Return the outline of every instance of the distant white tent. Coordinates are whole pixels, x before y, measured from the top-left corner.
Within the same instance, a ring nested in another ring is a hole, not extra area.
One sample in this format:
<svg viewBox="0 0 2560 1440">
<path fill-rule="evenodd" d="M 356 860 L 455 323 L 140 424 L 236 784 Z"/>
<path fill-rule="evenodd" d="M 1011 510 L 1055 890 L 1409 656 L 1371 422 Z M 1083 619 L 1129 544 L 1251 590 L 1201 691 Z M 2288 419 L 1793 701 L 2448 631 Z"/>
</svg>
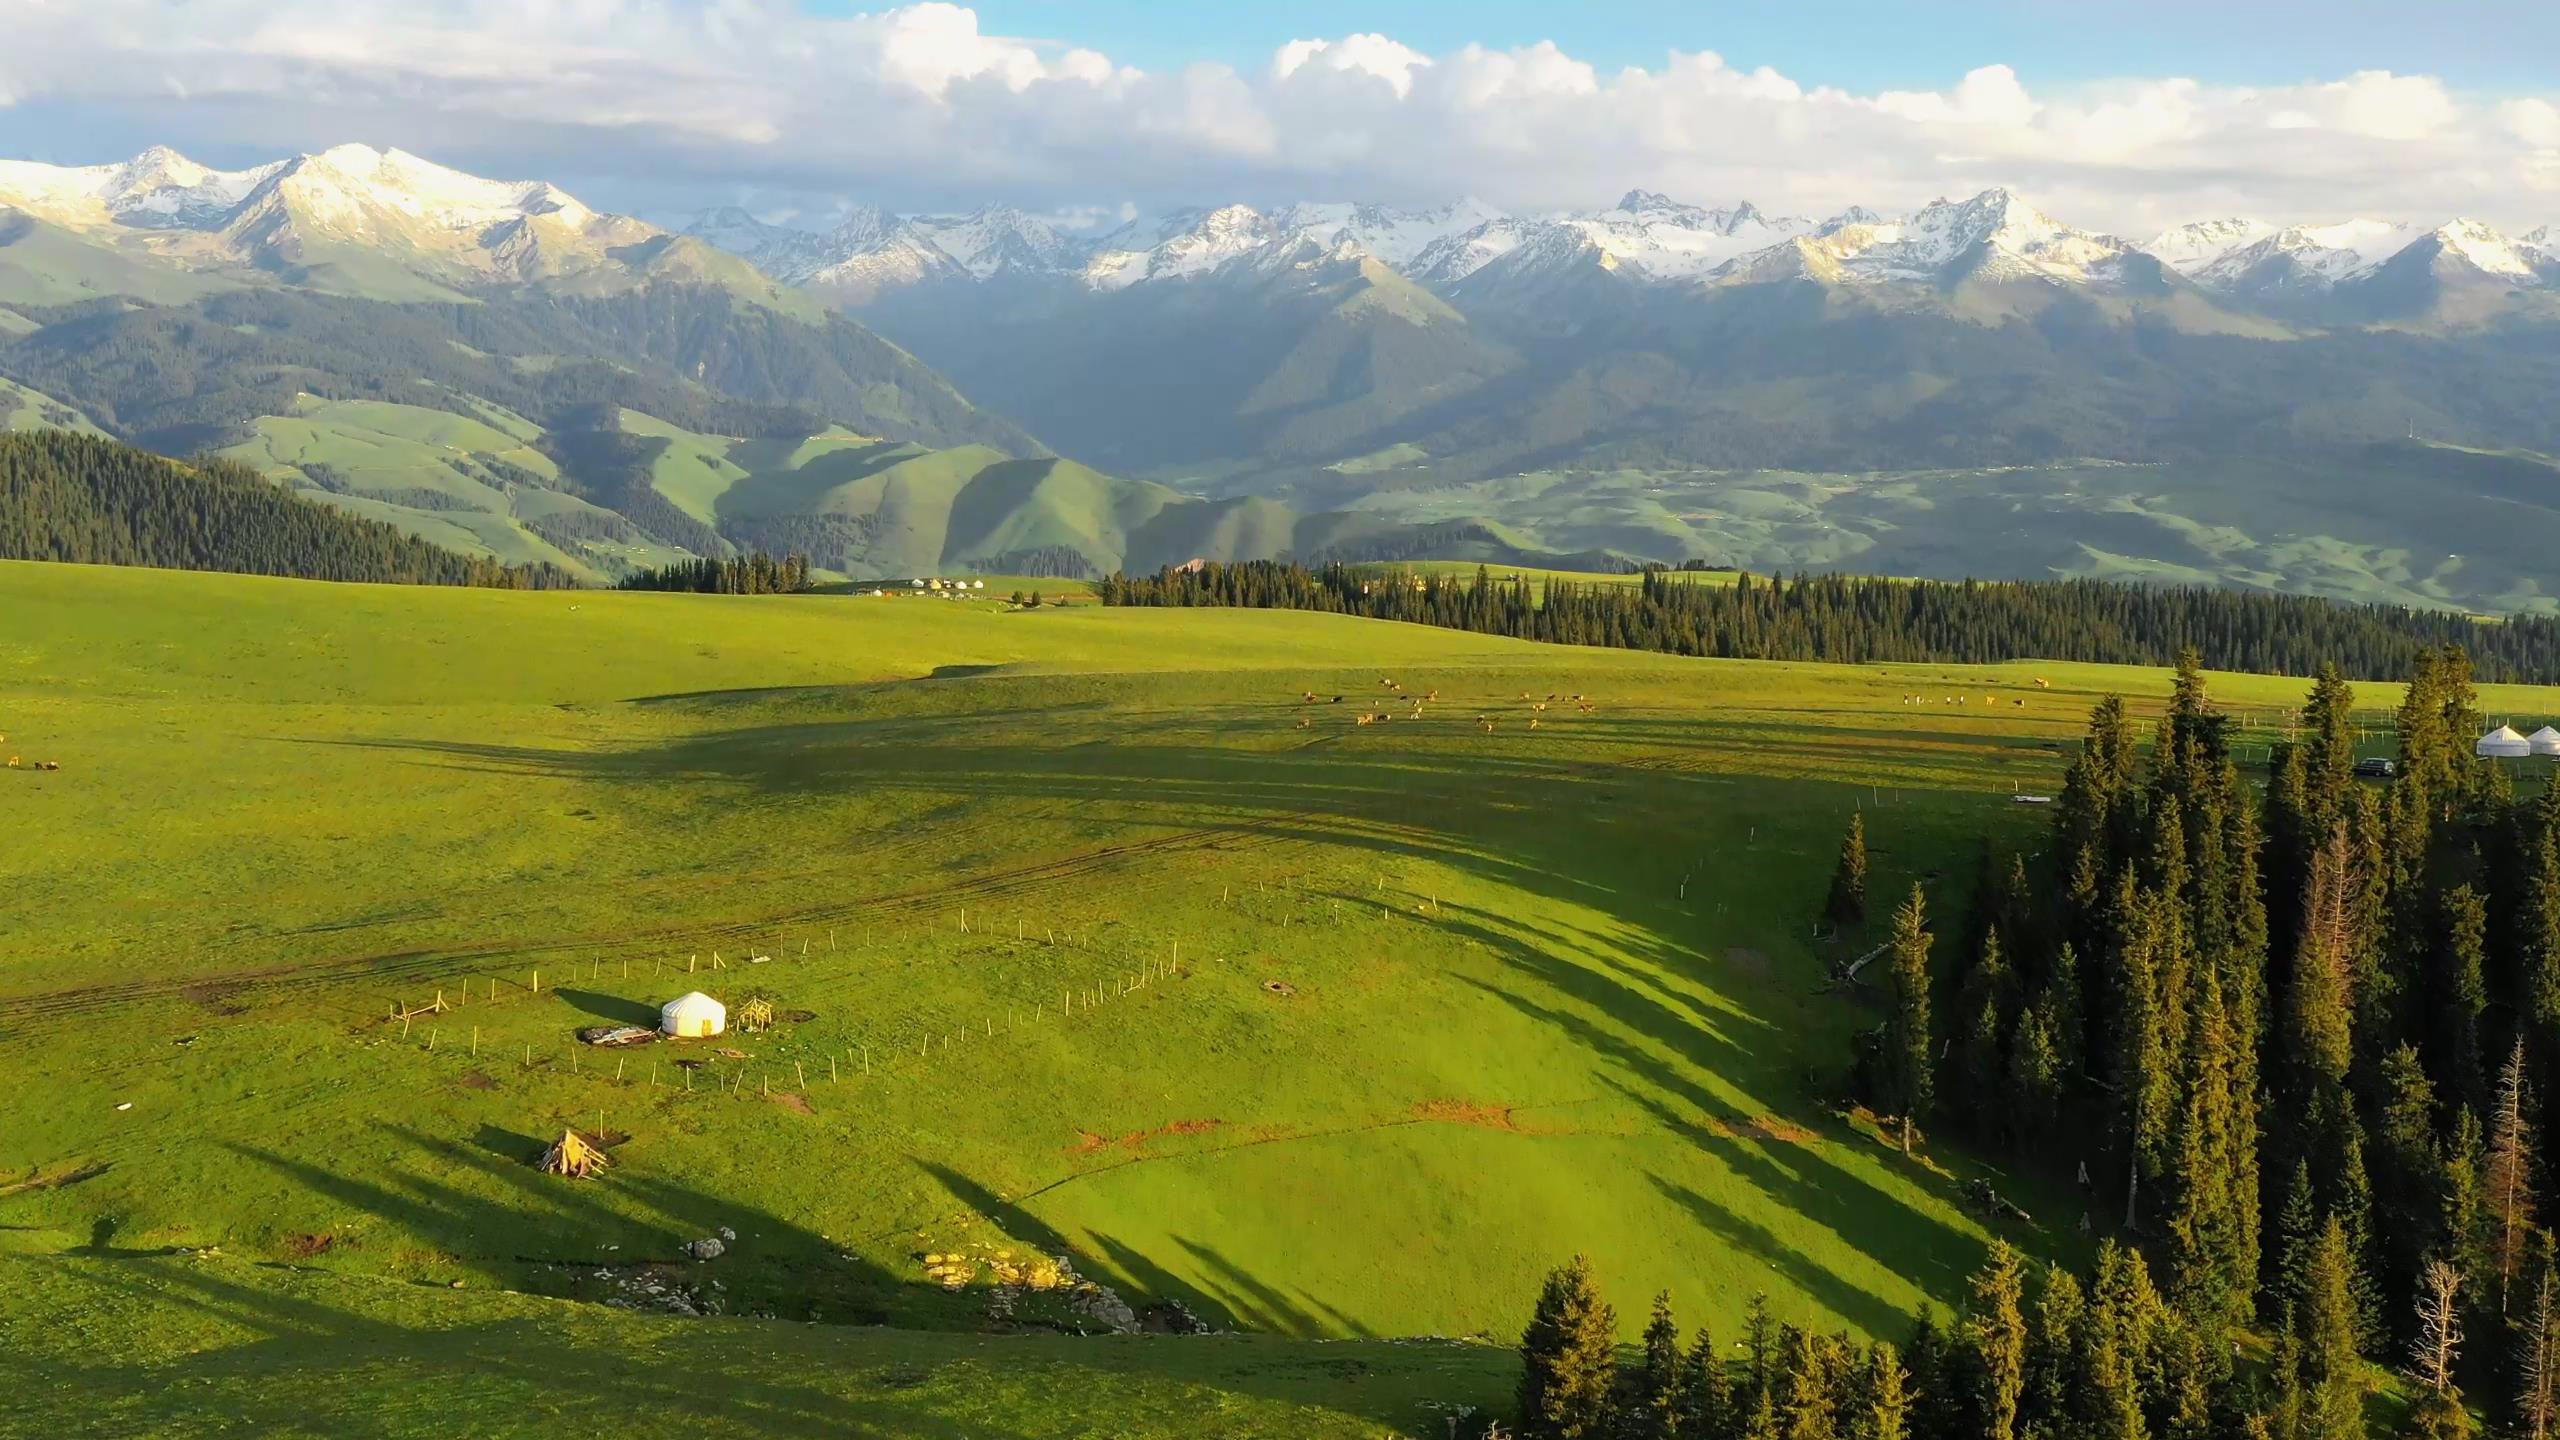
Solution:
<svg viewBox="0 0 2560 1440">
<path fill-rule="evenodd" d="M 2547 725 L 2526 738 L 2532 755 L 2539 756 L 2560 756 L 2560 729 Z"/>
<path fill-rule="evenodd" d="M 696 990 L 666 1003 L 662 1008 L 661 1030 L 669 1036 L 679 1038 L 707 1038 L 721 1034 L 726 1026 L 726 1009 L 722 1003 Z"/>
<path fill-rule="evenodd" d="M 2533 753 L 2531 744 L 2527 738 L 2510 727 L 2502 724 L 2481 737 L 2475 744 L 2475 755 L 2485 758 L 2523 758 Z"/>
</svg>

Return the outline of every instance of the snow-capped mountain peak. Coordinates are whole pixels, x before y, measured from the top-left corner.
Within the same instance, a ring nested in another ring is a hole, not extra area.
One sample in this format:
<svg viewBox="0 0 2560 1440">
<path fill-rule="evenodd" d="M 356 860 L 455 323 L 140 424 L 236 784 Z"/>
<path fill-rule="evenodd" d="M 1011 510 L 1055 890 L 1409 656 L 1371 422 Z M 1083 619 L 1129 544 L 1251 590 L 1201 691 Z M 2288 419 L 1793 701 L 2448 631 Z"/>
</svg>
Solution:
<svg viewBox="0 0 2560 1440">
<path fill-rule="evenodd" d="M 1838 263 L 1843 280 L 1941 283 L 1967 277 L 1998 281 L 2035 280 L 2069 284 L 2112 284 L 2132 247 L 2119 239 L 2062 225 L 2007 189 L 1995 188 L 1961 201 L 1942 199 L 1931 203 L 1900 223 L 1825 227 L 1823 254 Z"/>
<path fill-rule="evenodd" d="M 913 232 L 953 259 L 975 277 L 984 279 L 1006 271 L 1050 272 L 1070 267 L 1079 259 L 1078 248 L 1051 225 L 1010 206 L 989 206 L 958 216 L 917 216 L 906 222 Z"/>
<path fill-rule="evenodd" d="M 2537 268 L 2522 248 L 2486 224 L 2466 218 L 2458 218 L 2432 232 L 2429 237 L 2439 245 L 2439 256 L 2458 259 L 2483 274 L 2511 281 L 2532 280 Z"/>
<path fill-rule="evenodd" d="M 2325 292 L 2348 277 L 2370 271 L 2407 247 L 2420 235 L 2414 226 L 2392 221 L 2357 219 L 2325 225 L 2292 225 L 2278 229 L 2260 240 L 2236 248 L 2196 268 L 2191 277 L 2209 288 L 2232 294 L 2268 296 L 2277 294 Z"/>
<path fill-rule="evenodd" d="M 2138 247 L 2181 274 L 2192 274 L 2240 248 L 2253 244 L 2275 232 L 2274 224 L 2250 218 L 2232 217 L 2188 223 L 2158 234 Z"/>
</svg>

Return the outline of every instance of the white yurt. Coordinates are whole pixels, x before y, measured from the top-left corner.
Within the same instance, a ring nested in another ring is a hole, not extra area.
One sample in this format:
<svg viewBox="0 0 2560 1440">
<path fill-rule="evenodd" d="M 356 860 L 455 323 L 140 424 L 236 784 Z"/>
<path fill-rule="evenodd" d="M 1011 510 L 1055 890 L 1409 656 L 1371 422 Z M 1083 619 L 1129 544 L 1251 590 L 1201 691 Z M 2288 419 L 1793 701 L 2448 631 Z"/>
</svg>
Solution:
<svg viewBox="0 0 2560 1440">
<path fill-rule="evenodd" d="M 2530 754 L 2537 756 L 2560 756 L 2560 729 L 2547 725 L 2527 737 Z"/>
<path fill-rule="evenodd" d="M 2475 744 L 2475 755 L 2484 758 L 2522 758 L 2532 754 L 2530 742 L 2522 735 L 2509 726 L 2502 724 L 2481 737 Z"/>
<path fill-rule="evenodd" d="M 661 1013 L 661 1030 L 669 1036 L 677 1038 L 708 1038 L 722 1034 L 726 1024 L 726 1009 L 722 1003 L 696 990 L 665 1003 Z"/>
</svg>

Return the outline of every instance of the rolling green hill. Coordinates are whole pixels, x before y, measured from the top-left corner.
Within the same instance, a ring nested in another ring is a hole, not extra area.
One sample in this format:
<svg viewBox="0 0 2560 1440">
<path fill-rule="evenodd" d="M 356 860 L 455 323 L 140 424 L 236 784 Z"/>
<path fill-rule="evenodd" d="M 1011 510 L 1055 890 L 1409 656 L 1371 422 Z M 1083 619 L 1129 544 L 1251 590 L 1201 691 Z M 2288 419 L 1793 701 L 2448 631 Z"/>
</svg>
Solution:
<svg viewBox="0 0 2560 1440">
<path fill-rule="evenodd" d="M 15 819 L 46 842 L 0 852 L 15 941 L 0 969 L 0 1083 L 49 1098 L 0 1129 L 0 1231 L 13 1317 L 48 1317 L 6 1362 L 143 1376 L 81 1425 L 319 1424 L 396 1390 L 453 1385 L 414 1425 L 509 1434 L 590 1410 L 589 1390 L 513 1412 L 573 1362 L 631 1411 L 621 1428 L 713 1424 L 793 1435 L 858 1417 L 890 1434 L 1152 1433 L 1114 1418 L 1181 1406 L 1187 1433 L 1439 1435 L 1446 1406 L 1499 1404 L 1535 1280 L 1565 1249 L 1587 1249 L 1615 1294 L 1669 1287 L 1726 1335 L 1755 1290 L 1787 1321 L 1887 1336 L 1952 1301 L 1990 1238 L 2076 1256 L 2075 1199 L 1938 1142 L 1917 1165 L 1832 1101 L 1848 1040 L 1875 1012 L 1823 977 L 1870 938 L 1808 936 L 1841 824 L 1863 810 L 1877 895 L 1926 884 L 1946 936 L 1960 934 L 1979 839 L 2030 843 L 2046 823 L 2009 794 L 2053 789 L 2092 698 L 2123 690 L 2147 724 L 2168 677 L 2087 666 L 1836 666 L 1687 661 L 1307 615 L 834 597 L 755 598 L 346 587 L 95 567 L 0 564 L 0 608 L 46 620 L 10 636 L 0 695 L 12 748 L 64 768 L 5 773 Z M 1173 1299 L 1249 1340 L 977 1335 L 1073 1325 L 1063 1295 L 1031 1289 L 999 1320 L 990 1264 L 1057 1253 L 1138 1308 Z M 614 1054 L 574 1044 L 577 1027 L 641 1019 L 680 988 L 775 1001 L 777 1029 Z M 530 1161 L 566 1125 L 607 1135 L 614 1165 L 585 1183 L 541 1175 Z M 62 1430 L 86 1384 L 14 1385 L 0 1407 L 14 1428 Z M 2267 735 L 2301 682 L 2216 677 L 2245 734 Z M 2489 686 L 2479 703 L 2517 718 L 2560 713 L 2560 694 Z M 2037 1218 L 1985 1218 L 1962 1199 L 1987 1174 Z M 689 1377 L 677 1422 L 645 1402 L 671 1366 Z M 1999 696 L 2002 704 L 1912 711 L 1914 690 Z M 1595 699 L 1533 731 L 1528 694 Z M 728 1229 L 719 1259 L 684 1260 L 679 1247 Z M 1484 1337 L 1473 1345 L 1374 1343 L 1419 1334 Z"/>
<path fill-rule="evenodd" d="M 61 428 L 0 434 L 0 555 L 12 559 L 224 571 L 330 580 L 466 585 L 530 586 L 567 583 L 569 575 L 543 565 L 510 570 L 488 563 L 487 552 L 442 548 L 367 515 L 349 516 L 276 489 L 250 470 L 219 458 L 183 465 L 98 436 Z"/>
</svg>

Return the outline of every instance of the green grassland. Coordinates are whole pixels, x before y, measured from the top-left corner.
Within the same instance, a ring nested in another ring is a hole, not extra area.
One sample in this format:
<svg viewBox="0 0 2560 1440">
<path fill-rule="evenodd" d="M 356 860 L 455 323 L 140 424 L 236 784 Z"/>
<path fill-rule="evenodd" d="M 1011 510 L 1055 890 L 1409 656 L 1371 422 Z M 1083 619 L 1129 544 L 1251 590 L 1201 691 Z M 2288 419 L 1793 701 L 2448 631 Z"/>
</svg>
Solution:
<svg viewBox="0 0 2560 1440">
<path fill-rule="evenodd" d="M 571 1418 L 672 1434 L 712 1416 L 746 1433 L 1148 1434 L 1212 1413 L 1228 1434 L 1438 1433 L 1430 1403 L 1497 1404 L 1537 1276 L 1578 1247 L 1622 1299 L 1665 1286 L 1729 1334 L 1754 1290 L 1791 1320 L 1888 1335 L 1955 1294 L 1994 1232 L 2048 1255 L 2073 1253 L 2079 1200 L 2036 1174 L 2000 1177 L 2036 1220 L 1985 1222 L 1957 1194 L 1984 1163 L 1944 1147 L 1913 1165 L 1829 1103 L 1867 1001 L 1824 988 L 1826 966 L 1870 941 L 1808 936 L 1841 826 L 1865 809 L 1881 896 L 1923 880 L 1952 935 L 1986 835 L 2032 844 L 2043 816 L 2008 795 L 2052 789 L 2090 702 L 2111 690 L 2156 713 L 2166 676 L 2089 666 L 1842 667 L 1678 660 L 1287 612 L 1014 608 L 989 600 L 492 592 L 0 564 L 0 609 L 44 620 L 0 635 L 0 748 L 62 769 L 0 771 L 0 1029 L 1 1312 L 41 1339 L 9 1363 L 69 1365 L 77 1383 L 7 1387 L 9 1424 L 175 1429 L 211 1419 L 311 1433 L 404 1391 L 450 1396 L 382 1423 L 387 1433 L 524 1433 Z M 1177 1298 L 1238 1339 L 989 1336 L 986 1280 L 944 1289 L 924 1255 L 1062 1251 L 1135 1304 Z M 686 987 L 795 1014 L 773 1031 L 617 1053 L 573 1045 L 577 1026 L 637 1020 Z M 644 1272 L 718 1298 L 728 1318 L 679 1321 L 601 1308 Z M 547 1178 L 530 1161 L 566 1125 L 608 1134 L 615 1165 L 592 1182 Z M 2300 682 L 2225 678 L 2217 692 L 2262 727 Z M 2560 694 L 2491 689 L 2491 713 L 2560 714 Z M 684 1262 L 679 1247 L 725 1225 L 738 1237 L 718 1261 Z M 719 1378 L 676 1394 L 676 1357 Z"/>
</svg>

